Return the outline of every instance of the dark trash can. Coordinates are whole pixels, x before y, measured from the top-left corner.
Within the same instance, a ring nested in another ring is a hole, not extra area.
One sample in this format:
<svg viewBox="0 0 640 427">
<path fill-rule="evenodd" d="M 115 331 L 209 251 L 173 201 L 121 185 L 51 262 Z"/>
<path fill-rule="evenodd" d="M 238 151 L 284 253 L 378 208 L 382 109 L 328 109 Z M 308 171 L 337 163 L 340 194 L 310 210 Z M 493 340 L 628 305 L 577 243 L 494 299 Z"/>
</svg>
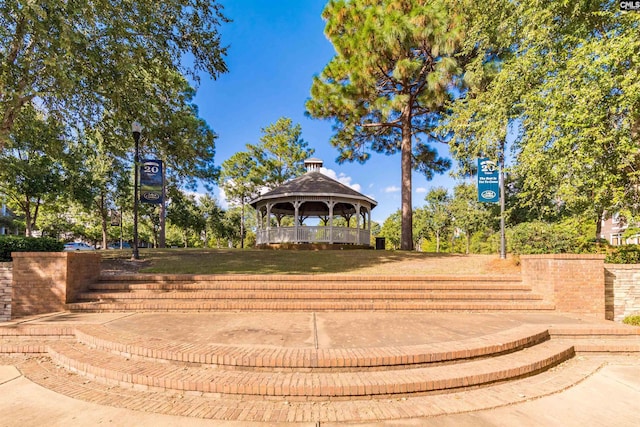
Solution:
<svg viewBox="0 0 640 427">
<path fill-rule="evenodd" d="M 385 238 L 383 237 L 376 237 L 375 240 L 375 249 L 378 250 L 385 250 Z"/>
</svg>

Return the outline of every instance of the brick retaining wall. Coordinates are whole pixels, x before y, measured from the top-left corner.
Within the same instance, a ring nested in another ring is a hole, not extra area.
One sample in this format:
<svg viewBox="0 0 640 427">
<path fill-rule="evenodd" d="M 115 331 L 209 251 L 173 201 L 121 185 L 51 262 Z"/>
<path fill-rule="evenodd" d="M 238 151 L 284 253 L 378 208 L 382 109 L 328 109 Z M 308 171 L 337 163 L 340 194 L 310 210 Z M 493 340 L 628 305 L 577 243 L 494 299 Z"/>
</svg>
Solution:
<svg viewBox="0 0 640 427">
<path fill-rule="evenodd" d="M 606 307 L 606 318 L 610 320 L 620 321 L 630 315 L 640 315 L 640 264 L 605 264 L 605 285 Z"/>
<path fill-rule="evenodd" d="M 552 254 L 550 255 L 524 255 L 520 257 L 522 277 L 524 283 L 532 286 L 533 291 L 543 295 L 544 299 L 555 304 L 556 311 L 586 315 L 605 319 L 605 296 L 604 255 L 592 254 Z"/>
<path fill-rule="evenodd" d="M 8 262 L 0 262 L 0 322 L 9 321 L 11 318 L 11 300 L 12 278 L 12 263 Z"/>
<path fill-rule="evenodd" d="M 65 304 L 74 301 L 77 294 L 87 289 L 88 285 L 98 280 L 100 272 L 100 254 L 83 252 L 18 252 L 12 253 L 13 263 L 13 275 L 11 300 L 11 318 L 61 311 L 65 310 Z"/>
</svg>

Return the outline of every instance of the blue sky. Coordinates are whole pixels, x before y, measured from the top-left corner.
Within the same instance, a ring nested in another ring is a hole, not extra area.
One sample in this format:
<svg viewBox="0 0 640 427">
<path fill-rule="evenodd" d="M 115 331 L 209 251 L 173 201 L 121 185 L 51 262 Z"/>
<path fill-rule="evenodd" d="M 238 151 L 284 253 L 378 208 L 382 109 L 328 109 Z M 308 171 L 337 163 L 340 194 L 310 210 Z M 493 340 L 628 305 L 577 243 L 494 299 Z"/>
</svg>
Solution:
<svg viewBox="0 0 640 427">
<path fill-rule="evenodd" d="M 372 218 L 381 224 L 391 214 L 400 208 L 400 157 L 374 153 L 366 164 L 352 163 L 337 164 L 335 160 L 339 152 L 328 143 L 332 135 L 331 121 L 317 120 L 305 117 L 305 103 L 309 96 L 313 76 L 319 74 L 336 52 L 324 34 L 324 22 L 320 16 L 327 0 L 221 0 L 226 14 L 233 22 L 222 26 L 222 40 L 229 48 L 226 60 L 230 71 L 216 80 L 202 78 L 195 101 L 199 108 L 199 114 L 219 136 L 216 145 L 216 164 L 219 165 L 237 151 L 244 151 L 246 143 L 257 143 L 262 134 L 261 130 L 284 116 L 302 126 L 302 137 L 315 151 L 314 157 L 322 158 L 325 167 L 333 171 L 339 180 L 378 201 L 378 205 L 372 212 Z M 438 176 L 429 182 L 421 175 L 413 173 L 413 206 L 423 206 L 427 189 L 438 186 L 452 187 L 454 181 L 447 174 Z M 436 147 L 443 156 L 449 157 L 447 147 L 441 144 Z M 214 197 L 225 202 L 217 188 Z"/>
</svg>

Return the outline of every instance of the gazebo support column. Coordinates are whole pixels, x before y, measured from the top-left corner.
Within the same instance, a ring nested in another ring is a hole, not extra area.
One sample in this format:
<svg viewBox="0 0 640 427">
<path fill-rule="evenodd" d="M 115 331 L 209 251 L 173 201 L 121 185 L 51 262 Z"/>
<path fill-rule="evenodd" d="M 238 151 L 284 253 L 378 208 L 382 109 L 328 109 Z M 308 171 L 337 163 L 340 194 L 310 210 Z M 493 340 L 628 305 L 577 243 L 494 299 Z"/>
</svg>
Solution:
<svg viewBox="0 0 640 427">
<path fill-rule="evenodd" d="M 356 203 L 356 232 L 357 230 L 356 237 L 356 242 L 359 246 L 361 244 L 360 237 L 360 211 L 361 207 L 360 203 Z"/>
<path fill-rule="evenodd" d="M 271 228 L 270 223 L 271 213 L 272 203 L 267 203 L 266 218 L 266 230 L 267 242 L 265 243 L 270 243 L 272 242 L 271 235 Z"/>
<path fill-rule="evenodd" d="M 329 236 L 330 244 L 334 244 L 333 229 L 333 213 L 334 207 L 336 203 L 335 201 L 329 201 L 327 204 L 329 208 Z"/>
<path fill-rule="evenodd" d="M 293 202 L 294 208 L 294 235 L 295 233 L 294 242 L 296 243 L 300 243 L 299 238 L 299 222 L 300 224 L 299 217 L 299 207 L 301 206 L 302 202 L 298 201 Z"/>
</svg>

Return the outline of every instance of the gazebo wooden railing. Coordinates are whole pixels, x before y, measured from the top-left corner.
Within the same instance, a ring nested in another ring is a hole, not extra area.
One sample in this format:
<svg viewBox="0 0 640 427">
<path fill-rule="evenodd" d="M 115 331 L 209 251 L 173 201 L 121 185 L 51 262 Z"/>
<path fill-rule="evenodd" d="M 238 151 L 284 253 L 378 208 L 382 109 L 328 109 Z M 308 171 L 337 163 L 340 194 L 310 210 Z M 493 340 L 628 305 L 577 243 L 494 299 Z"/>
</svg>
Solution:
<svg viewBox="0 0 640 427">
<path fill-rule="evenodd" d="M 370 244 L 370 230 L 365 230 L 345 227 L 313 226 L 302 226 L 298 227 L 272 227 L 268 229 L 261 229 L 257 230 L 256 241 L 257 245 L 273 243 L 328 243 L 332 244 L 336 242 L 349 244 L 366 245 Z"/>
</svg>

